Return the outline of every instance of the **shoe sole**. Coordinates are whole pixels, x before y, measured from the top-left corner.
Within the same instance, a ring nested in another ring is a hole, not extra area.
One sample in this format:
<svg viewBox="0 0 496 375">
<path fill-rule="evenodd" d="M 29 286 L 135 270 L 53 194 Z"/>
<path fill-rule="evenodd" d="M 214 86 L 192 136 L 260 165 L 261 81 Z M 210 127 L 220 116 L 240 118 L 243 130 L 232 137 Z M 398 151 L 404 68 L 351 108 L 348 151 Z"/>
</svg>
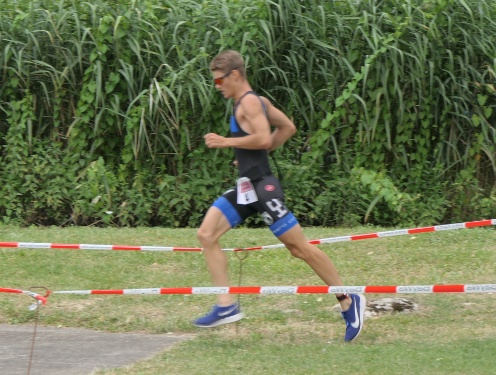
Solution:
<svg viewBox="0 0 496 375">
<path fill-rule="evenodd" d="M 232 323 L 240 320 L 244 317 L 244 313 L 238 313 L 238 314 L 225 318 L 219 320 L 209 325 L 201 325 L 194 323 L 195 326 L 201 328 L 211 328 L 226 324 Z"/>
<path fill-rule="evenodd" d="M 359 331 L 355 337 L 354 338 L 346 342 L 351 342 L 355 340 L 360 334 L 362 330 L 364 323 L 364 314 L 366 307 L 366 300 L 365 296 L 361 295 L 362 294 L 357 294 L 358 299 L 359 297 L 360 303 L 360 308 L 359 315 L 361 323 L 360 326 Z"/>
</svg>

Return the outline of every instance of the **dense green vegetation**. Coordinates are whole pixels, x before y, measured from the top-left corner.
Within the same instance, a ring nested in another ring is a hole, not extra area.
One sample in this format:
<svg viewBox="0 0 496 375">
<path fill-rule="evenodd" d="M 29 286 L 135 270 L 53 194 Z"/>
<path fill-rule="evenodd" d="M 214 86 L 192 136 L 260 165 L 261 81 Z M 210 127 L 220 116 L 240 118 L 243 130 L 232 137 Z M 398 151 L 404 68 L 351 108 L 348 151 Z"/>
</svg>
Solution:
<svg viewBox="0 0 496 375">
<path fill-rule="evenodd" d="M 202 136 L 210 131 L 226 134 L 229 109 L 212 85 L 207 63 L 222 49 L 235 48 L 247 56 L 248 73 L 255 89 L 270 98 L 294 119 L 299 133 L 287 146 L 276 152 L 290 206 L 304 225 L 350 225 L 363 222 L 385 225 L 406 225 L 496 217 L 496 2 L 492 0 L 415 0 L 353 1 L 242 0 L 106 1 L 4 0 L 0 13 L 0 217 L 6 223 L 71 225 L 108 224 L 123 226 L 197 226 L 210 202 L 235 180 L 231 150 L 206 150 Z"/>
</svg>

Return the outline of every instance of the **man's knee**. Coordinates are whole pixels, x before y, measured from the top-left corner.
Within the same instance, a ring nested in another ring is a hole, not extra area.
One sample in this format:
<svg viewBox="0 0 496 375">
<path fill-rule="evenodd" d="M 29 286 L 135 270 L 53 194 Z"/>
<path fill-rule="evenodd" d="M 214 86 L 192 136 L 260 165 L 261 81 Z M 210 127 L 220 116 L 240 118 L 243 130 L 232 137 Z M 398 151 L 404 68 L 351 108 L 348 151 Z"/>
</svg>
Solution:
<svg viewBox="0 0 496 375">
<path fill-rule="evenodd" d="M 286 244 L 286 246 L 290 252 L 293 257 L 300 259 L 305 259 L 308 255 L 308 253 L 305 248 L 296 244 Z"/>
<path fill-rule="evenodd" d="M 319 249 L 312 245 L 305 242 L 306 243 L 292 244 L 286 244 L 286 246 L 290 252 L 292 256 L 297 257 L 295 258 L 301 259 L 307 262 L 310 261 L 316 256 Z"/>
<path fill-rule="evenodd" d="M 206 228 L 200 227 L 197 231 L 197 238 L 203 247 L 208 247 L 208 245 L 216 241 L 212 241 L 212 232 Z"/>
</svg>

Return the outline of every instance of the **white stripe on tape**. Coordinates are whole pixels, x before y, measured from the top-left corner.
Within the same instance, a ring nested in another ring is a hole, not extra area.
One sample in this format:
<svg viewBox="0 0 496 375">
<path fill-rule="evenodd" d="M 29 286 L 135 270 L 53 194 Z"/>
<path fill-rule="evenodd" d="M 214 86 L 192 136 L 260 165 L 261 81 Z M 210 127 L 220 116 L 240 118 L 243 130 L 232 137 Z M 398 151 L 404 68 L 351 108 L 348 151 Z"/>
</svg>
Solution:
<svg viewBox="0 0 496 375">
<path fill-rule="evenodd" d="M 161 291 L 160 288 L 147 288 L 145 289 L 125 289 L 123 290 L 123 294 L 137 295 L 142 294 L 152 294 L 156 295 L 160 294 Z"/>
<path fill-rule="evenodd" d="M 173 247 L 169 247 L 153 246 L 143 246 L 140 248 L 144 251 L 173 251 L 174 248 Z"/>
<path fill-rule="evenodd" d="M 379 237 L 388 237 L 401 235 L 405 235 L 409 233 L 407 229 L 403 229 L 405 230 L 397 230 L 391 231 L 379 232 L 377 233 Z"/>
<path fill-rule="evenodd" d="M 49 248 L 53 245 L 50 243 L 35 243 L 23 242 L 19 242 L 18 245 L 19 248 Z"/>
<path fill-rule="evenodd" d="M 229 294 L 229 287 L 193 287 L 192 290 L 192 294 Z"/>
<path fill-rule="evenodd" d="M 113 249 L 113 245 L 109 245 L 93 244 L 80 244 L 80 249 L 85 250 L 111 250 Z"/>
<path fill-rule="evenodd" d="M 434 227 L 436 231 L 448 230 L 457 229 L 461 229 L 466 228 L 465 223 L 456 223 L 452 224 L 448 224 L 435 226 Z"/>
<path fill-rule="evenodd" d="M 329 293 L 332 294 L 353 293 L 364 293 L 365 291 L 365 286 L 333 286 L 329 287 Z"/>
<path fill-rule="evenodd" d="M 268 286 L 264 287 L 261 287 L 260 292 L 260 294 L 296 294 L 297 292 L 297 287 L 295 286 Z"/>
<path fill-rule="evenodd" d="M 433 291 L 433 286 L 431 285 L 411 285 L 407 286 L 398 286 L 396 287 L 397 293 L 432 293 Z"/>
<path fill-rule="evenodd" d="M 338 237 L 323 239 L 322 238 L 321 243 L 329 243 L 338 242 L 351 241 L 351 237 L 353 236 L 340 236 L 342 237 Z"/>
<path fill-rule="evenodd" d="M 480 293 L 495 292 L 496 294 L 496 284 L 478 284 L 474 285 L 465 285 L 464 289 L 466 293 Z"/>
<path fill-rule="evenodd" d="M 77 295 L 86 294 L 90 295 L 92 291 L 90 290 L 75 290 L 71 291 L 55 291 L 51 293 L 56 294 L 79 294 Z"/>
</svg>

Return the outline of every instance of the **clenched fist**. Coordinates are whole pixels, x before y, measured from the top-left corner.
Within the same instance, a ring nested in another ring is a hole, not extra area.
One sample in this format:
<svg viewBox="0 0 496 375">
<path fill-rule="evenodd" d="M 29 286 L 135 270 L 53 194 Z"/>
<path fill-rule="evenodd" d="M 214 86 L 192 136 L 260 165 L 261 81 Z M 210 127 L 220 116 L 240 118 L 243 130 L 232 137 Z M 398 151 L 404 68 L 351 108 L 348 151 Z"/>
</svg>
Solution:
<svg viewBox="0 0 496 375">
<path fill-rule="evenodd" d="M 204 136 L 206 146 L 209 148 L 223 148 L 228 147 L 227 142 L 227 138 L 214 133 L 209 133 Z"/>
</svg>

